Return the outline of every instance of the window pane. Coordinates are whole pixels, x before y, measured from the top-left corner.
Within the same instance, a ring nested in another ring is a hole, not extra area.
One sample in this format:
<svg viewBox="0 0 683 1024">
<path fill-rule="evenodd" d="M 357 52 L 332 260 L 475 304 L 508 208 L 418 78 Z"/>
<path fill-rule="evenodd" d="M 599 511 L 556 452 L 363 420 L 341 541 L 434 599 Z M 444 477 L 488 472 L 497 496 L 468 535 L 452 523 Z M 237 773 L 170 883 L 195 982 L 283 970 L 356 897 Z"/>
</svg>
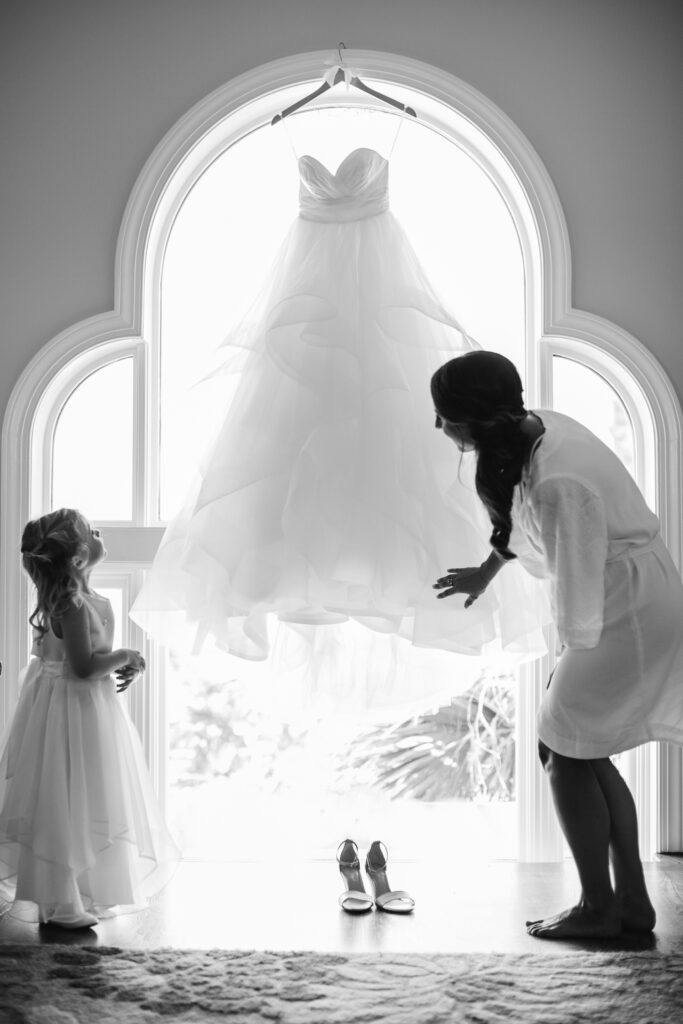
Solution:
<svg viewBox="0 0 683 1024">
<path fill-rule="evenodd" d="M 383 723 L 338 713 L 307 712 L 282 698 L 267 662 L 249 662 L 206 648 L 198 659 L 167 651 L 164 666 L 165 691 L 167 696 L 168 824 L 189 859 L 262 860 L 285 848 L 289 858 L 332 858 L 339 841 L 348 831 L 363 848 L 379 833 L 407 859 L 419 859 L 426 849 L 438 849 L 446 861 L 512 859 L 517 856 L 515 756 L 516 681 L 513 677 L 484 673 L 471 689 L 437 710 Z"/>
<path fill-rule="evenodd" d="M 615 390 L 604 378 L 592 369 L 572 359 L 555 356 L 553 360 L 553 403 L 556 410 L 581 422 L 618 455 L 631 474 L 635 476 L 635 440 L 632 424 L 625 406 Z"/>
<path fill-rule="evenodd" d="M 133 513 L 133 359 L 129 357 L 111 363 L 92 373 L 72 393 L 64 404 L 55 429 L 53 453 L 52 508 L 75 507 L 93 521 L 132 520 Z"/>
<path fill-rule="evenodd" d="M 198 660 L 169 652 L 162 671 L 168 703 L 169 819 L 187 856 L 261 857 L 285 844 L 289 855 L 333 855 L 341 829 L 354 827 L 356 839 L 371 841 L 370 829 L 398 837 L 405 856 L 430 843 L 447 854 L 515 856 L 514 687 L 495 683 L 486 691 L 405 724 L 401 748 L 394 751 L 385 725 L 362 735 L 337 717 L 306 723 L 266 700 L 258 707 L 250 687 L 268 667 L 217 654 L 214 663 L 205 648 Z M 239 380 L 239 370 L 192 387 L 212 370 L 220 340 L 244 321 L 297 210 L 299 187 L 295 160 L 286 135 L 269 127 L 251 133 L 216 160 L 186 197 L 175 221 L 165 250 L 161 291 L 160 380 L 160 518 L 167 521 L 178 510 L 206 442 L 227 411 Z M 525 334 L 524 275 L 521 249 L 512 216 L 495 185 L 469 155 L 426 125 L 405 119 L 390 160 L 390 202 L 431 281 L 463 326 L 485 348 L 499 351 L 523 366 Z M 307 111 L 288 122 L 298 154 L 311 153 L 333 170 L 355 147 L 368 146 L 388 155 L 399 123 L 395 116 L 378 111 L 340 109 Z M 391 785 L 371 781 L 391 747 Z M 423 752 L 427 784 L 414 763 L 414 748 Z M 485 737 L 476 730 L 492 716 L 499 725 Z M 401 800 L 395 799 L 394 780 L 400 779 Z M 231 807 L 229 827 L 221 808 Z"/>
</svg>

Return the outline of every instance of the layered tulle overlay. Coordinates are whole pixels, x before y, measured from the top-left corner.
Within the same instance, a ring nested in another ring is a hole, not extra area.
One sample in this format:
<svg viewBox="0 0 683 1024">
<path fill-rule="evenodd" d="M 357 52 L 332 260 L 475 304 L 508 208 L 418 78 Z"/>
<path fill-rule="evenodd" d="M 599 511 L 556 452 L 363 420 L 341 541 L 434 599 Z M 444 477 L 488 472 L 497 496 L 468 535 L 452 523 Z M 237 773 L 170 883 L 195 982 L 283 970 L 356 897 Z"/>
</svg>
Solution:
<svg viewBox="0 0 683 1024">
<path fill-rule="evenodd" d="M 28 920 L 89 911 L 101 916 L 139 908 L 169 880 L 180 856 L 164 825 L 150 781 L 139 739 L 116 691 L 112 677 L 84 681 L 71 674 L 64 659 L 46 660 L 35 656 L 23 672 L 18 707 L 0 748 L 0 902 L 16 900 L 12 913 Z"/>
<path fill-rule="evenodd" d="M 169 526 L 132 612 L 133 619 L 158 640 L 199 650 L 208 636 L 222 649 L 246 659 L 262 659 L 274 652 L 281 667 L 304 666 L 309 690 L 347 702 L 387 705 L 466 688 L 481 670 L 476 655 L 506 652 L 520 659 L 543 651 L 538 588 L 514 565 L 466 612 L 461 597 L 439 602 L 431 584 L 451 566 L 478 564 L 487 555 L 490 526 L 473 487 L 474 457 L 463 456 L 435 430 L 429 383 L 436 366 L 476 345 L 435 294 L 401 226 L 388 209 L 388 162 L 374 150 L 358 149 L 348 155 L 334 175 L 312 156 L 300 158 L 300 214 L 284 241 L 267 282 L 247 321 L 226 340 L 220 373 L 238 372 L 239 384 L 222 423 L 201 461 L 183 508 Z"/>
</svg>

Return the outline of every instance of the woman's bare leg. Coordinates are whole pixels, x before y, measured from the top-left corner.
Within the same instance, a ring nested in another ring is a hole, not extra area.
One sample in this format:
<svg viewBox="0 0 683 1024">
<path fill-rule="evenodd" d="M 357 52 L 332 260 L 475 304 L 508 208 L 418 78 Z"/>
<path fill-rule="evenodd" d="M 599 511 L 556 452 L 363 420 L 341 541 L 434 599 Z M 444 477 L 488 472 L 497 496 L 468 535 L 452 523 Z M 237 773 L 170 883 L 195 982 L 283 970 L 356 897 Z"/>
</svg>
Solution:
<svg viewBox="0 0 683 1024">
<path fill-rule="evenodd" d="M 610 845 L 610 855 L 613 869 L 615 893 L 620 910 L 623 930 L 650 931 L 654 928 L 656 915 L 648 894 L 639 852 L 637 815 L 634 801 L 630 791 L 615 765 L 606 757 L 591 762 L 609 809 L 611 822 Z"/>
<path fill-rule="evenodd" d="M 612 823 L 609 805 L 594 769 L 592 762 L 559 755 L 540 742 L 539 747 L 542 762 L 549 777 L 556 813 L 576 864 L 582 891 L 578 905 L 553 917 L 526 924 L 528 932 L 534 936 L 554 939 L 614 937 L 621 929 L 620 913 L 610 877 L 609 856 Z"/>
</svg>

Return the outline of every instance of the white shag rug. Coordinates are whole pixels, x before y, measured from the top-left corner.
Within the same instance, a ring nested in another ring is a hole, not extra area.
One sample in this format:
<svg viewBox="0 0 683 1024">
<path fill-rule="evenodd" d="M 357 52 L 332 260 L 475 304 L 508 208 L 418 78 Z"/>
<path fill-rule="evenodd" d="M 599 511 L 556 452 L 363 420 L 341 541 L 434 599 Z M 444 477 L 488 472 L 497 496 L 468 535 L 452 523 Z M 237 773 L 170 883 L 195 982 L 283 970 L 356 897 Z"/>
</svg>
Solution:
<svg viewBox="0 0 683 1024">
<path fill-rule="evenodd" d="M 45 946 L 25 947 L 0 945 L 0 1024 L 265 1024 L 535 1024 L 681 1024 L 683 1020 L 683 955 L 652 952 L 574 952 L 568 955 L 472 954 L 322 954 L 310 952 L 159 950 L 140 951 L 110 947 Z"/>
</svg>

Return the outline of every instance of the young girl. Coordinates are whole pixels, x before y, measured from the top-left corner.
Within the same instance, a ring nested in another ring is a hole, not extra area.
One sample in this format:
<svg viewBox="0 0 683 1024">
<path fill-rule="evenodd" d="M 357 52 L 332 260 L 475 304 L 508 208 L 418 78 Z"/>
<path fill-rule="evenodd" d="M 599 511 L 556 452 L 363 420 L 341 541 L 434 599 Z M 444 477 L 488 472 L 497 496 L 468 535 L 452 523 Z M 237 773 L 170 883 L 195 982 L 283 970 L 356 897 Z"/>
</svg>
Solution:
<svg viewBox="0 0 683 1024">
<path fill-rule="evenodd" d="M 548 774 L 557 814 L 577 866 L 582 891 L 578 905 L 549 918 L 527 923 L 529 934 L 546 938 L 611 937 L 623 930 L 651 931 L 656 917 L 647 892 L 639 854 L 635 805 L 610 756 L 650 741 L 683 742 L 683 585 L 659 532 L 659 524 L 621 460 L 587 429 L 571 418 L 552 411 L 529 412 L 523 406 L 521 380 L 512 362 L 497 354 L 479 350 L 449 361 L 434 374 L 431 385 L 437 426 L 463 451 L 474 450 L 477 460 L 476 487 L 493 523 L 491 556 L 480 566 L 454 569 L 435 583 L 440 598 L 465 593 L 468 608 L 509 560 L 516 557 L 531 574 L 549 579 L 553 614 L 563 650 L 538 712 L 540 758 Z"/>
<path fill-rule="evenodd" d="M 100 535 L 77 510 L 63 508 L 28 523 L 21 539 L 22 562 L 37 591 L 37 605 L 29 620 L 34 628 L 33 658 L 24 671 L 17 709 L 0 749 L 0 894 L 15 903 L 16 912 L 26 916 L 23 900 L 37 906 L 38 921 L 72 929 L 97 925 L 98 916 L 140 907 L 144 898 L 165 885 L 179 856 L 165 826 L 152 789 L 139 739 L 117 695 L 146 669 L 140 651 L 112 648 L 114 621 L 110 602 L 90 589 L 91 570 L 107 555 Z"/>
</svg>

